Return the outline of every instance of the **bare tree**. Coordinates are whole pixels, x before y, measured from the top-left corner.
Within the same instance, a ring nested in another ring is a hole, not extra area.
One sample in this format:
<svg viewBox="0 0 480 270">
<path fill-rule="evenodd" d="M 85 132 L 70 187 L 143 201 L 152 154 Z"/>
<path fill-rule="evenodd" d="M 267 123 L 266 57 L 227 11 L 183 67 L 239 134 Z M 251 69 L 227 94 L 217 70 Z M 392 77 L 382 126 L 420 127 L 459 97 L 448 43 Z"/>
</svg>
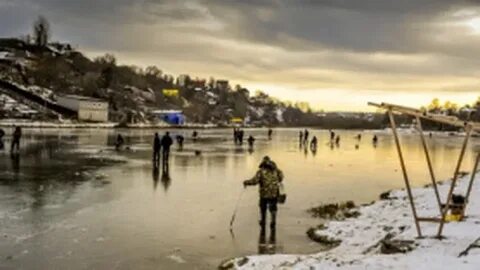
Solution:
<svg viewBox="0 0 480 270">
<path fill-rule="evenodd" d="M 148 66 L 146 69 L 146 75 L 149 76 L 157 78 L 161 78 L 162 74 L 162 71 L 155 66 Z"/>
<path fill-rule="evenodd" d="M 99 64 L 107 66 L 115 66 L 116 64 L 116 59 L 114 55 L 112 54 L 108 54 L 107 52 L 107 54 L 95 58 L 94 61 Z"/>
<path fill-rule="evenodd" d="M 50 35 L 50 27 L 49 23 L 45 17 L 41 16 L 39 16 L 37 20 L 35 22 L 33 27 L 35 44 L 40 47 L 45 47 L 48 43 L 48 42 Z"/>
</svg>

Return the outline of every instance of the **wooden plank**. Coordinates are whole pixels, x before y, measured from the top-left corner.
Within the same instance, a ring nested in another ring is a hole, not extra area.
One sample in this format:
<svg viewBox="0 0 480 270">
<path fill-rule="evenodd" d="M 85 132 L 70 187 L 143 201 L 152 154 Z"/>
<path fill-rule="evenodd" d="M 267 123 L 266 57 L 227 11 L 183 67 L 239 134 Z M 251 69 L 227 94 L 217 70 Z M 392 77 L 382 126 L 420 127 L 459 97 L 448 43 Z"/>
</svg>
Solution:
<svg viewBox="0 0 480 270">
<path fill-rule="evenodd" d="M 399 139 L 397 132 L 396 125 L 392 109 L 389 109 L 388 112 L 389 117 L 394 137 L 397 150 L 404 179 L 411 207 L 418 236 L 418 237 L 422 237 L 420 226 L 418 220 L 412 193 L 405 163 L 403 156 L 401 147 Z"/>
<path fill-rule="evenodd" d="M 442 219 L 441 218 L 429 217 L 418 217 L 418 221 L 423 222 L 433 222 L 438 223 L 442 221 Z"/>
</svg>

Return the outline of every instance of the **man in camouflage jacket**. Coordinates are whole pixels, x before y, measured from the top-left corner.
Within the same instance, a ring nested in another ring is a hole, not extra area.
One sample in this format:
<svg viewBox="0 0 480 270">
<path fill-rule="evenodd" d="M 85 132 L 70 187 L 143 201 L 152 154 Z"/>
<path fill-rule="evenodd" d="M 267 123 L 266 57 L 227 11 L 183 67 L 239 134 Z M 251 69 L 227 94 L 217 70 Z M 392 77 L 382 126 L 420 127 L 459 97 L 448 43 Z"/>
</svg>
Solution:
<svg viewBox="0 0 480 270">
<path fill-rule="evenodd" d="M 271 222 L 270 227 L 272 231 L 275 230 L 276 220 L 276 216 L 280 182 L 283 180 L 283 173 L 279 170 L 274 162 L 266 155 L 262 161 L 256 174 L 252 179 L 244 181 L 244 186 L 255 185 L 259 184 L 259 191 L 260 199 L 259 203 L 261 219 L 260 220 L 261 232 L 265 232 L 266 216 L 267 206 L 271 214 Z"/>
</svg>

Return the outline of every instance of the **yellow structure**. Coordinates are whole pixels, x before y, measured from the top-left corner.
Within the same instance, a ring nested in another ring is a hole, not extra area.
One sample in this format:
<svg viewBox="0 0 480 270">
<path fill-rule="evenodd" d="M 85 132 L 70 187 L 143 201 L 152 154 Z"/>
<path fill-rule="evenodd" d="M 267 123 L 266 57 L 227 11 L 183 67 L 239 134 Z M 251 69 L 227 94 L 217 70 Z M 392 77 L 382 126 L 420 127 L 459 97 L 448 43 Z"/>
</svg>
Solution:
<svg viewBox="0 0 480 270">
<path fill-rule="evenodd" d="M 231 118 L 230 122 L 233 123 L 240 124 L 244 122 L 243 119 L 244 118 L 234 117 L 232 118 Z"/>
<path fill-rule="evenodd" d="M 179 93 L 179 90 L 177 89 L 163 89 L 163 91 L 162 91 L 164 96 L 171 97 L 178 97 Z"/>
</svg>

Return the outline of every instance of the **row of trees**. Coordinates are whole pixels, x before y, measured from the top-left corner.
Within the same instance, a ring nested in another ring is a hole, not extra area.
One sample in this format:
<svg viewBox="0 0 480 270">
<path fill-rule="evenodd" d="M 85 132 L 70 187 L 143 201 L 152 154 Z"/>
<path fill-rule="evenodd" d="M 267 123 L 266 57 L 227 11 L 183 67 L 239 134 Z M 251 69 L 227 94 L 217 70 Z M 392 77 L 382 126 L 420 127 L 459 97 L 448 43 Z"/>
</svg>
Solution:
<svg viewBox="0 0 480 270">
<path fill-rule="evenodd" d="M 442 104 L 438 98 L 434 98 L 429 105 L 421 109 L 432 113 L 437 113 L 444 114 L 452 116 L 456 116 L 463 120 L 480 121 L 480 95 L 478 99 L 470 104 L 465 104 L 461 106 L 457 104 L 450 101 L 446 101 Z"/>
</svg>

